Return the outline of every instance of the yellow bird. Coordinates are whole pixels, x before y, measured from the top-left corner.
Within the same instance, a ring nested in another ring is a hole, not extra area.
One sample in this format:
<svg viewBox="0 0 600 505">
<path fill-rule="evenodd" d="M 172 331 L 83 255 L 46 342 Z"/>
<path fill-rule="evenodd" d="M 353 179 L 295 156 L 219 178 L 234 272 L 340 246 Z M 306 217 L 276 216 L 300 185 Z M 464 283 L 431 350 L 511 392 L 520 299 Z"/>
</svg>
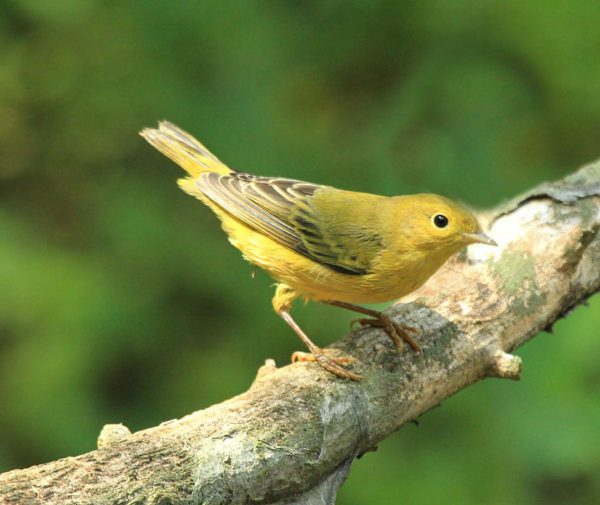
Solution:
<svg viewBox="0 0 600 505">
<path fill-rule="evenodd" d="M 404 338 L 416 352 L 420 349 L 409 333 L 415 329 L 398 325 L 381 312 L 355 305 L 359 303 L 379 303 L 402 297 L 417 289 L 453 255 L 472 242 L 496 245 L 482 230 L 473 214 L 455 202 L 432 193 L 389 197 L 351 191 L 280 177 L 263 177 L 235 171 L 226 166 L 195 138 L 169 122 L 159 122 L 158 129 L 145 129 L 140 133 L 148 142 L 183 168 L 189 176 L 178 181 L 181 188 L 210 207 L 221 221 L 231 243 L 241 251 L 246 260 L 266 270 L 278 283 L 272 302 L 274 309 L 299 336 L 311 353 L 294 353 L 293 359 L 316 361 L 327 370 L 341 377 L 357 380 L 361 377 L 339 365 L 350 362 L 348 358 L 331 358 L 306 335 L 290 314 L 291 302 L 301 297 L 345 308 L 372 317 L 359 320 L 360 324 L 383 327 L 401 351 Z"/>
</svg>

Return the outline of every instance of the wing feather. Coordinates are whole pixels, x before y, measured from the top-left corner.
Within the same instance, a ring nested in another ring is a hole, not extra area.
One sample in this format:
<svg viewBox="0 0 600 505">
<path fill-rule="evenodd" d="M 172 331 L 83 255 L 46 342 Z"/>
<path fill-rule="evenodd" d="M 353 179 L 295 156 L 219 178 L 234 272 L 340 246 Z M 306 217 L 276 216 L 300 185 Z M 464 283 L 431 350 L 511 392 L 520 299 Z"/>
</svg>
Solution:
<svg viewBox="0 0 600 505">
<path fill-rule="evenodd" d="M 356 227 L 337 227 L 324 217 L 314 204 L 314 195 L 322 186 L 291 179 L 263 177 L 235 172 L 225 175 L 214 173 L 204 173 L 196 181 L 198 188 L 210 199 L 225 210 L 251 227 L 295 251 L 338 272 L 353 275 L 361 275 L 368 272 L 370 262 L 374 255 L 372 247 L 366 249 L 360 245 L 374 238 L 366 236 L 365 232 Z"/>
</svg>

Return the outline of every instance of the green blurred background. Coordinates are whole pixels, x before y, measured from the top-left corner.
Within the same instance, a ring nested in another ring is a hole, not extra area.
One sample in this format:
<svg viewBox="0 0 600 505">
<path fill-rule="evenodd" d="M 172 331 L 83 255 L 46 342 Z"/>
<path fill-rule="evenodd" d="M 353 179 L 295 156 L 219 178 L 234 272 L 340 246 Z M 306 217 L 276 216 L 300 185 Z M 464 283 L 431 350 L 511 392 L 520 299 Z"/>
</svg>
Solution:
<svg viewBox="0 0 600 505">
<path fill-rule="evenodd" d="M 186 414 L 245 390 L 265 357 L 284 364 L 301 343 L 271 309 L 272 281 L 261 271 L 252 279 L 252 269 L 228 243 L 212 213 L 174 186 L 180 170 L 139 138 L 137 131 L 165 117 L 192 132 L 232 167 L 265 175 L 280 175 L 384 194 L 436 191 L 479 207 L 491 206 L 544 180 L 558 177 L 600 156 L 600 4 L 597 0 L 409 1 L 202 2 L 66 0 L 4 0 L 0 7 L 0 471 L 92 450 L 103 423 L 122 422 L 135 431 Z M 599 298 L 557 324 L 554 335 L 543 334 L 520 351 L 526 365 L 521 383 L 485 381 L 462 392 L 382 444 L 378 452 L 358 460 L 337 501 L 342 505 L 407 503 L 508 504 L 594 504 L 600 501 Z M 325 344 L 346 333 L 351 315 L 336 309 L 298 304 L 295 315 L 318 343 Z"/>
</svg>

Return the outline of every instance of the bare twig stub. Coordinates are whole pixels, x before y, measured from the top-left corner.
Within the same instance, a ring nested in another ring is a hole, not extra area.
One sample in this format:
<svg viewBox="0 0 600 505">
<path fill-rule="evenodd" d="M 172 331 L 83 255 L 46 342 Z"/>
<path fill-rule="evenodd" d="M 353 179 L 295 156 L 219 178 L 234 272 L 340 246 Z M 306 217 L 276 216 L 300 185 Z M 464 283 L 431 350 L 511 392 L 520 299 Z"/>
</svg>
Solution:
<svg viewBox="0 0 600 505">
<path fill-rule="evenodd" d="M 109 504 L 240 504 L 244 503 L 331 504 L 355 457 L 368 450 L 405 424 L 466 386 L 485 377 L 520 378 L 521 360 L 509 353 L 557 320 L 600 288 L 600 162 L 586 167 L 561 181 L 539 187 L 487 216 L 491 234 L 500 247 L 473 246 L 450 262 L 421 289 L 388 311 L 397 320 L 420 329 L 423 352 L 397 354 L 387 335 L 373 328 L 357 330 L 333 346 L 356 358 L 354 369 L 365 377 L 361 383 L 341 380 L 312 363 L 301 363 L 277 369 L 271 360 L 263 367 L 249 391 L 215 406 L 131 435 L 126 428 L 114 424 L 103 430 L 98 451 L 0 475 L 0 495 L 4 503 Z"/>
</svg>

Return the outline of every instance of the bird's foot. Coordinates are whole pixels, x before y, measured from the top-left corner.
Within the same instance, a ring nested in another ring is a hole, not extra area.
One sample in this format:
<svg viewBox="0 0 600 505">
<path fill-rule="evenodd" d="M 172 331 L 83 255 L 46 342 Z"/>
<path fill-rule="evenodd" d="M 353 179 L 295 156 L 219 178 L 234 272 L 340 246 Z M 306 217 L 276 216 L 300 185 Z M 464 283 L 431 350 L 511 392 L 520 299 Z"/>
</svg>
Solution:
<svg viewBox="0 0 600 505">
<path fill-rule="evenodd" d="M 415 352 L 420 352 L 420 347 L 417 342 L 413 339 L 410 333 L 418 334 L 418 330 L 412 327 L 395 323 L 390 317 L 380 312 L 377 318 L 362 318 L 353 320 L 351 323 L 353 326 L 356 322 L 362 326 L 368 326 L 382 328 L 384 329 L 393 342 L 398 351 L 401 352 L 403 348 L 403 341 L 406 341 Z"/>
<path fill-rule="evenodd" d="M 292 363 L 301 362 L 316 362 L 324 368 L 339 377 L 356 381 L 362 380 L 362 376 L 349 371 L 342 367 L 341 365 L 346 365 L 351 363 L 355 360 L 350 357 L 328 357 L 322 348 L 312 349 L 312 352 L 302 352 L 298 351 L 293 353 L 291 357 Z"/>
</svg>

